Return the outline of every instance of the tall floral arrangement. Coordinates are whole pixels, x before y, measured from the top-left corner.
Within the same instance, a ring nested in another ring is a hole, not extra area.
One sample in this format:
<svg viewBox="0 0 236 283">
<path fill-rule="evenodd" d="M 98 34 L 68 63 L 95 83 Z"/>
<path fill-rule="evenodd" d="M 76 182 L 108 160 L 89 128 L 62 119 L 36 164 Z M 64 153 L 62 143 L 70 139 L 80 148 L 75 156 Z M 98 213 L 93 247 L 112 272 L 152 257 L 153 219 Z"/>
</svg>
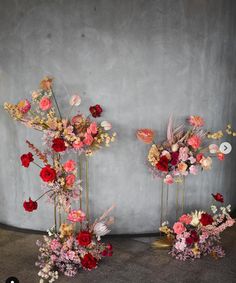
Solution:
<svg viewBox="0 0 236 283">
<path fill-rule="evenodd" d="M 44 237 L 43 241 L 38 242 L 40 254 L 37 264 L 40 268 L 39 276 L 42 276 L 41 283 L 45 279 L 52 283 L 58 276 L 58 271 L 70 276 L 74 276 L 80 267 L 90 270 L 96 267 L 102 256 L 112 255 L 112 246 L 101 243 L 99 238 L 109 232 L 108 226 L 114 221 L 108 215 L 112 208 L 105 212 L 101 218 L 90 225 L 89 212 L 88 163 L 89 157 L 102 147 L 108 147 L 115 139 L 116 133 L 109 133 L 113 126 L 107 121 L 99 122 L 95 119 L 101 117 L 103 110 L 99 104 L 89 107 L 89 112 L 87 116 L 77 110 L 77 114 L 71 117 L 62 117 L 60 109 L 53 88 L 53 78 L 45 77 L 41 82 L 38 90 L 32 92 L 31 99 L 20 100 L 17 104 L 5 103 L 4 108 L 12 118 L 26 126 L 42 132 L 44 149 L 41 150 L 29 141 L 25 140 L 30 150 L 20 157 L 22 166 L 28 168 L 33 164 L 39 168 L 39 178 L 41 179 L 42 193 L 35 201 L 30 198 L 24 201 L 23 206 L 28 213 L 38 209 L 38 200 L 45 196 L 54 206 L 54 225 L 49 231 L 49 235 Z M 69 101 L 70 109 L 69 113 L 80 105 L 81 99 L 79 95 L 73 95 Z M 86 211 L 84 212 L 82 206 L 82 185 L 85 185 L 85 191 Z M 86 163 L 86 174 L 85 182 L 82 181 L 83 159 Z M 74 153 L 77 158 L 73 159 L 66 158 L 68 153 Z M 79 200 L 79 208 L 73 208 L 73 203 Z"/>
</svg>

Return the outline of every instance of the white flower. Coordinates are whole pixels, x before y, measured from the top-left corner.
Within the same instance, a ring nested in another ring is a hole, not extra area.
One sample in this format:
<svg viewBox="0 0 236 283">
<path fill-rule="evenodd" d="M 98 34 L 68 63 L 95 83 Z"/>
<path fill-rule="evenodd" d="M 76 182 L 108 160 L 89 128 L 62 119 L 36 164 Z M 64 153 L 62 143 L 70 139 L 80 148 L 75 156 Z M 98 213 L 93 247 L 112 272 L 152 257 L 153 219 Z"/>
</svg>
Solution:
<svg viewBox="0 0 236 283">
<path fill-rule="evenodd" d="M 44 283 L 44 280 L 42 279 L 40 279 L 39 283 Z"/>
<path fill-rule="evenodd" d="M 111 123 L 108 122 L 108 121 L 105 121 L 101 122 L 101 125 L 104 129 L 106 131 L 110 130 L 112 127 Z"/>
<path fill-rule="evenodd" d="M 200 222 L 199 221 L 201 217 L 201 215 L 203 212 L 204 211 L 199 211 L 195 210 L 195 212 L 192 212 L 191 215 L 192 216 L 192 220 L 190 224 L 195 227 L 199 225 Z"/>
<path fill-rule="evenodd" d="M 219 151 L 219 147 L 215 144 L 211 144 L 210 146 L 209 144 L 209 150 L 211 154 L 215 154 Z"/>
<path fill-rule="evenodd" d="M 211 205 L 211 209 L 214 214 L 217 212 L 217 207 L 215 205 Z"/>
<path fill-rule="evenodd" d="M 73 106 L 79 106 L 81 103 L 81 99 L 79 95 L 73 95 L 70 100 L 70 105 Z"/>
<path fill-rule="evenodd" d="M 168 226 L 169 224 L 169 222 L 168 221 L 164 221 L 161 226 Z"/>
<path fill-rule="evenodd" d="M 93 229 L 98 241 L 100 241 L 101 237 L 102 236 L 103 236 L 109 233 L 110 231 L 105 223 L 101 222 L 99 222 L 95 224 L 94 229 Z"/>
<path fill-rule="evenodd" d="M 231 212 L 231 205 L 229 204 L 226 208 L 227 211 L 230 212 Z"/>
</svg>

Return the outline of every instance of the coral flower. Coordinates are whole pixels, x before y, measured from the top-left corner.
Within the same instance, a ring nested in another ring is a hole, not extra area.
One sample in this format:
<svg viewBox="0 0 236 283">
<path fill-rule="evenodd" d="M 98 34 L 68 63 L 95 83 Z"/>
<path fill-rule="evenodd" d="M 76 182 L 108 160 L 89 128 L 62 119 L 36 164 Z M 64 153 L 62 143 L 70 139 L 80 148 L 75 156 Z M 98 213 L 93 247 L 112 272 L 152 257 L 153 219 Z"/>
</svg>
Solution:
<svg viewBox="0 0 236 283">
<path fill-rule="evenodd" d="M 68 160 L 68 161 L 64 163 L 63 168 L 64 168 L 66 172 L 71 172 L 75 170 L 76 166 L 76 162 L 73 160 Z"/>
<path fill-rule="evenodd" d="M 186 163 L 182 162 L 178 164 L 178 169 L 180 173 L 184 173 L 187 169 L 187 167 L 188 167 Z"/>
<path fill-rule="evenodd" d="M 150 129 L 139 129 L 138 131 L 137 129 L 136 135 L 139 140 L 147 144 L 149 144 L 153 142 L 154 136 L 154 131 Z"/>
<path fill-rule="evenodd" d="M 172 176 L 170 175 L 166 175 L 165 180 L 164 178 L 164 183 L 167 184 L 173 184 L 174 182 L 174 180 Z"/>
<path fill-rule="evenodd" d="M 74 185 L 76 178 L 74 174 L 71 174 L 67 176 L 66 179 L 66 185 L 70 187 Z"/>
<path fill-rule="evenodd" d="M 73 142 L 73 148 L 76 149 L 81 149 L 84 145 L 82 141 L 78 140 L 78 141 Z"/>
<path fill-rule="evenodd" d="M 72 222 L 81 222 L 85 220 L 86 218 L 86 214 L 81 210 L 71 210 L 71 211 L 68 215 L 67 219 Z"/>
<path fill-rule="evenodd" d="M 197 149 L 199 148 L 201 144 L 201 140 L 199 136 L 195 135 L 194 135 L 187 140 L 189 141 L 187 141 L 190 146 L 192 146 L 193 149 Z"/>
<path fill-rule="evenodd" d="M 185 230 L 186 232 L 186 229 L 184 225 L 182 225 L 184 224 L 180 222 L 176 222 L 173 226 L 173 229 L 176 234 L 182 234 Z"/>
<path fill-rule="evenodd" d="M 91 145 L 93 141 L 93 138 L 91 134 L 85 133 L 85 139 L 83 141 L 84 144 L 87 145 Z"/>
<path fill-rule="evenodd" d="M 25 114 L 31 109 L 31 105 L 30 103 L 27 99 L 25 100 L 21 100 L 17 105 L 17 107 L 21 113 Z"/>
<path fill-rule="evenodd" d="M 198 116 L 190 116 L 188 120 L 190 125 L 197 127 L 202 127 L 204 125 L 204 121 L 202 117 Z"/>
<path fill-rule="evenodd" d="M 93 124 L 92 122 L 87 130 L 87 133 L 90 134 L 96 135 L 98 130 L 97 127 L 97 126 L 96 122 L 93 122 Z"/>
<path fill-rule="evenodd" d="M 187 225 L 189 225 L 190 224 L 192 220 L 192 216 L 191 215 L 187 215 L 186 214 L 182 215 L 179 219 L 179 222 L 181 222 Z"/>
</svg>

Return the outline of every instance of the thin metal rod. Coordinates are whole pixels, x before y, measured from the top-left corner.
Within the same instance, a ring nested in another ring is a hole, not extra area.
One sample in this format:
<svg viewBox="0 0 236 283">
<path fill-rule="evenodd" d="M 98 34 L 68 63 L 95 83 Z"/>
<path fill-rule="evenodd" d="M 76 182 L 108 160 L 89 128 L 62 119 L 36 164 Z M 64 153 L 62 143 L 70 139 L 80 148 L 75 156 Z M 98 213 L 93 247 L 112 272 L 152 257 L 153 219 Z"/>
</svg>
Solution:
<svg viewBox="0 0 236 283">
<path fill-rule="evenodd" d="M 169 189 L 169 185 L 166 185 L 166 211 L 165 220 L 169 219 L 168 218 L 168 197 Z"/>
<path fill-rule="evenodd" d="M 62 118 L 62 116 L 58 105 L 56 97 L 52 89 L 51 88 L 51 92 L 56 105 L 60 118 L 61 120 Z"/>
<path fill-rule="evenodd" d="M 86 157 L 86 212 L 88 224 L 89 225 L 90 218 L 89 203 L 89 181 L 88 172 L 89 168 L 88 157 Z"/>
<path fill-rule="evenodd" d="M 184 213 L 185 205 L 185 177 L 183 177 L 182 193 L 182 215 Z"/>
<path fill-rule="evenodd" d="M 56 195 L 54 198 L 54 220 L 55 230 L 57 233 L 57 215 L 56 200 Z"/>
<path fill-rule="evenodd" d="M 179 183 L 177 183 L 176 194 L 176 221 L 178 217 L 179 203 Z"/>
<path fill-rule="evenodd" d="M 161 206 L 160 221 L 160 228 L 162 226 L 163 220 L 163 205 L 164 191 L 164 187 L 163 178 L 161 181 Z M 162 235 L 161 231 L 160 233 L 160 237 Z"/>
<path fill-rule="evenodd" d="M 82 155 L 80 155 L 79 158 L 79 178 L 81 182 L 82 179 Z M 80 199 L 79 200 L 80 210 L 82 210 L 82 194 L 80 191 Z"/>
</svg>

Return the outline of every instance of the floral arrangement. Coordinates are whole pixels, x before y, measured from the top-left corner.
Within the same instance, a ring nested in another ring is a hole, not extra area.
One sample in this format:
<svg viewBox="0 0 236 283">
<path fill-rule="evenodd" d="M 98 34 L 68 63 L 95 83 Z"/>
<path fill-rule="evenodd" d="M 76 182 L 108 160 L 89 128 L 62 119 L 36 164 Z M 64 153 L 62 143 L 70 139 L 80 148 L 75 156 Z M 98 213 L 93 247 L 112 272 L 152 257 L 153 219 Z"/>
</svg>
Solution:
<svg viewBox="0 0 236 283">
<path fill-rule="evenodd" d="M 231 205 L 217 207 L 217 205 L 213 204 L 211 206 L 211 214 L 204 211 L 195 211 L 188 214 L 183 214 L 173 226 L 174 227 L 168 227 L 168 222 L 164 222 L 160 228 L 160 231 L 166 234 L 168 239 L 172 242 L 172 247 L 169 253 L 173 257 L 180 260 L 196 259 L 206 255 L 211 255 L 216 259 L 224 256 L 225 252 L 220 244 L 220 235 L 225 229 L 234 225 L 235 220 L 229 215 Z M 219 193 L 212 195 L 217 202 L 220 203 L 224 202 L 223 196 Z"/>
<path fill-rule="evenodd" d="M 38 263 L 37 264 L 40 268 L 39 275 L 42 283 L 45 278 L 51 282 L 58 278 L 58 271 L 70 276 L 75 275 L 80 267 L 90 270 L 96 267 L 98 262 L 102 256 L 112 255 L 112 249 L 111 245 L 104 244 L 100 241 L 100 237 L 110 232 L 107 226 L 113 223 L 113 218 L 108 218 L 108 214 L 113 207 L 104 213 L 102 217 L 90 226 L 89 211 L 88 168 L 88 159 L 97 150 L 104 146 L 107 147 L 115 140 L 116 133 L 108 134 L 112 127 L 111 123 L 104 121 L 100 123 L 92 119 L 100 118 L 103 111 L 102 107 L 98 104 L 89 107 L 89 115 L 85 116 L 78 111 L 75 116 L 63 118 L 53 90 L 53 79 L 50 77 L 46 77 L 40 82 L 40 87 L 37 91 L 33 91 L 31 101 L 27 99 L 19 101 L 17 104 L 5 103 L 4 108 L 10 115 L 15 120 L 20 122 L 26 126 L 43 132 L 43 143 L 45 150 L 41 150 L 27 140 L 26 142 L 30 150 L 29 152 L 24 154 L 20 157 L 22 166 L 28 169 L 32 163 L 39 168 L 39 175 L 43 192 L 35 201 L 30 198 L 23 203 L 24 210 L 30 213 L 38 209 L 38 200 L 45 196 L 49 202 L 54 204 L 54 225 L 49 231 L 49 236 L 45 236 L 43 242 L 38 242 L 40 254 Z M 82 162 L 85 157 L 86 163 L 86 174 L 85 187 L 86 213 L 82 209 Z M 69 102 L 71 108 L 69 113 L 72 113 L 73 109 L 81 104 L 81 99 L 79 95 L 73 95 Z M 75 159 L 66 159 L 66 153 L 76 153 L 79 159 L 79 167 Z M 73 202 L 80 201 L 80 209 L 73 209 Z M 72 224 L 68 224 L 63 218 L 65 215 Z"/>
<path fill-rule="evenodd" d="M 200 170 L 207 170 L 211 169 L 212 163 L 212 157 L 216 157 L 220 160 L 224 160 L 225 156 L 219 149 L 218 144 L 209 144 L 209 139 L 219 139 L 223 136 L 223 132 L 219 131 L 216 133 L 211 133 L 203 129 L 204 121 L 202 117 L 198 116 L 191 116 L 187 119 L 188 125 L 181 125 L 173 129 L 173 124 L 172 117 L 170 117 L 167 129 L 167 140 L 159 143 L 154 143 L 154 131 L 151 129 L 141 129 L 137 131 L 137 138 L 141 141 L 147 144 L 152 144 L 147 157 L 149 167 L 155 176 L 162 178 L 166 184 L 172 184 L 175 182 L 182 182 L 183 178 L 188 175 L 197 175 Z"/>
</svg>

